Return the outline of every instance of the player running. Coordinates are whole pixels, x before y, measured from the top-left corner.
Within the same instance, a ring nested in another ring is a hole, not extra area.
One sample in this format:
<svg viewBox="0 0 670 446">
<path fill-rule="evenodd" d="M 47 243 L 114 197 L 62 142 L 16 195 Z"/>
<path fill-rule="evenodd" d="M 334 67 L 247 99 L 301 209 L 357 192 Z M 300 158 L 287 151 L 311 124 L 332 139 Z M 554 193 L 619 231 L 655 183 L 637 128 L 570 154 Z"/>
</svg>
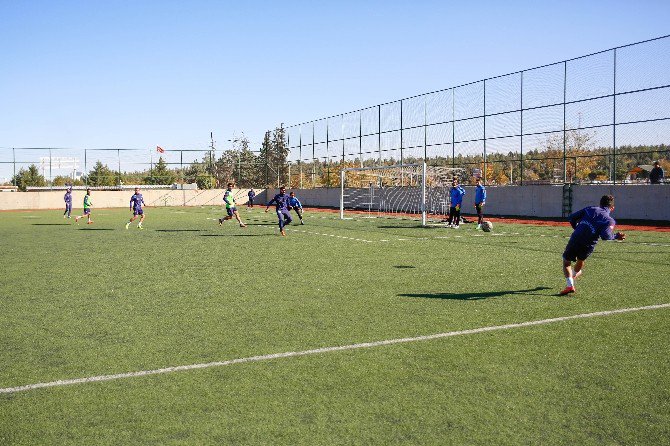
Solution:
<svg viewBox="0 0 670 446">
<path fill-rule="evenodd" d="M 455 177 L 452 182 L 452 187 L 450 190 L 450 201 L 451 199 L 450 208 L 448 222 L 447 226 L 457 229 L 459 228 L 460 218 L 460 213 L 463 197 L 466 193 L 464 189 L 459 185 L 458 181 Z"/>
<path fill-rule="evenodd" d="M 140 220 L 137 227 L 139 229 L 144 229 L 142 226 L 145 217 L 144 212 L 142 206 L 146 205 L 140 192 L 139 187 L 136 187 L 134 193 L 131 197 L 130 202 L 130 209 L 133 213 L 133 215 L 125 226 L 126 229 L 129 229 L 130 224 L 136 219 L 139 214 Z"/>
<path fill-rule="evenodd" d="M 92 224 L 93 222 L 91 218 L 91 210 L 93 205 L 91 197 L 91 190 L 87 188 L 83 203 L 84 211 L 83 215 L 75 217 L 75 221 L 77 224 L 79 220 L 85 216 L 87 217 L 87 224 Z"/>
<path fill-rule="evenodd" d="M 225 220 L 229 220 L 235 217 L 238 222 L 240 227 L 246 227 L 246 225 L 242 222 L 236 207 L 234 196 L 232 191 L 233 187 L 233 183 L 228 183 L 226 192 L 224 194 L 223 200 L 225 204 L 226 208 L 227 216 L 219 219 L 219 225 L 221 226 Z"/>
<path fill-rule="evenodd" d="M 72 204 L 72 188 L 68 187 L 64 196 L 65 207 L 65 211 L 63 215 L 63 218 L 71 218 Z"/>
<path fill-rule="evenodd" d="M 253 188 L 251 188 L 248 192 L 248 199 L 247 208 L 253 208 L 254 203 L 254 199 L 256 195 L 256 194 Z"/>
<path fill-rule="evenodd" d="M 291 209 L 295 210 L 300 220 L 300 224 L 304 226 L 303 215 L 303 208 L 301 202 L 297 199 L 295 194 L 294 192 L 290 192 L 288 203 L 288 208 L 286 208 L 290 211 Z"/>
<path fill-rule="evenodd" d="M 563 269 L 567 284 L 566 288 L 558 294 L 565 295 L 575 292 L 575 281 L 582 273 L 585 261 L 594 250 L 599 238 L 606 240 L 625 240 L 625 234 L 620 232 L 614 233 L 613 231 L 616 221 L 609 215 L 614 209 L 614 196 L 605 194 L 600 201 L 600 206 L 587 207 L 570 215 L 569 220 L 574 231 L 570 238 L 563 254 Z M 574 272 L 571 263 L 575 261 Z"/>
<path fill-rule="evenodd" d="M 283 185 L 279 190 L 280 192 L 273 197 L 273 199 L 268 202 L 265 212 L 269 212 L 268 211 L 270 207 L 274 202 L 276 208 L 276 212 L 278 220 L 281 236 L 287 236 L 284 229 L 285 225 L 290 224 L 292 220 L 288 207 L 289 197 L 285 193 L 285 188 Z"/>
<path fill-rule="evenodd" d="M 481 181 L 481 177 L 477 177 L 476 180 L 475 203 L 475 208 L 477 212 L 478 218 L 478 223 L 476 229 L 481 229 L 483 218 L 483 207 L 485 204 L 487 194 L 484 186 Z"/>
</svg>

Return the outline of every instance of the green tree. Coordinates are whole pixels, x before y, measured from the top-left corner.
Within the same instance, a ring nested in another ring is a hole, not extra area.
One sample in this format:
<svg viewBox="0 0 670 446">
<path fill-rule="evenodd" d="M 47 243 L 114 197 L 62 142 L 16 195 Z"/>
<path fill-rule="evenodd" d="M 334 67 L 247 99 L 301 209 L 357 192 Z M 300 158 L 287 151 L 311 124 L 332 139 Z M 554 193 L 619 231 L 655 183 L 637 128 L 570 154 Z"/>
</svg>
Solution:
<svg viewBox="0 0 670 446">
<path fill-rule="evenodd" d="M 161 156 L 158 161 L 155 165 L 150 173 L 144 180 L 145 184 L 164 185 L 170 185 L 174 183 L 176 179 L 176 175 L 174 171 L 170 170 L 165 160 Z"/>
<path fill-rule="evenodd" d="M 36 165 L 32 164 L 26 169 L 20 169 L 18 173 L 12 178 L 12 182 L 22 191 L 26 191 L 26 187 L 42 187 L 46 186 L 46 181 L 43 175 L 40 174 L 38 169 Z"/>
<path fill-rule="evenodd" d="M 52 183 L 53 186 L 57 186 L 74 185 L 79 186 L 85 184 L 80 180 L 74 180 L 70 177 L 68 176 L 64 176 L 60 175 L 62 176 L 57 176 L 53 178 Z"/>
<path fill-rule="evenodd" d="M 113 171 L 99 161 L 98 160 L 86 178 L 86 184 L 93 186 L 115 186 L 117 183 L 117 173 Z"/>
</svg>

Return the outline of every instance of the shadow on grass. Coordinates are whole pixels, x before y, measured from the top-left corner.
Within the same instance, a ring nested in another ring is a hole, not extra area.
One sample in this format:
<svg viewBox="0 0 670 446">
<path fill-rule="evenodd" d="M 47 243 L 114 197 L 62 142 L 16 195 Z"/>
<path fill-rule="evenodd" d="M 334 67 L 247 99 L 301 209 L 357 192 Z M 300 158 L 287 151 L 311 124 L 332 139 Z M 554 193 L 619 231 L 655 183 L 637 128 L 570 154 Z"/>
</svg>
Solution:
<svg viewBox="0 0 670 446">
<path fill-rule="evenodd" d="M 411 269 L 416 268 L 415 266 L 407 265 L 395 265 L 394 268 L 401 269 Z"/>
<path fill-rule="evenodd" d="M 440 299 L 463 300 L 479 300 L 494 297 L 499 297 L 512 294 L 523 295 L 530 295 L 547 296 L 547 294 L 535 293 L 536 291 L 540 291 L 550 289 L 549 287 L 536 287 L 536 288 L 521 290 L 506 290 L 486 292 L 458 293 L 410 293 L 400 294 L 397 296 L 408 297 Z"/>
<path fill-rule="evenodd" d="M 276 236 L 276 234 L 246 234 L 243 233 L 239 234 L 203 234 L 200 236 L 205 237 L 259 237 Z"/>
<path fill-rule="evenodd" d="M 155 231 L 158 232 L 203 232 L 206 230 L 198 229 L 159 229 Z"/>
</svg>

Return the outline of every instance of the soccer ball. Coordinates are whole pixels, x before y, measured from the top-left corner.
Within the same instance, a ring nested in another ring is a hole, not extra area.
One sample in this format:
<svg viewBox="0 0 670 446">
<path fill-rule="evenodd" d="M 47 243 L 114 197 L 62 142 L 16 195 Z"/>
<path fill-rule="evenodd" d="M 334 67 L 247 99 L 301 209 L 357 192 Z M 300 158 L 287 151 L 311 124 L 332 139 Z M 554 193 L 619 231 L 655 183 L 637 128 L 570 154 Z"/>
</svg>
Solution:
<svg viewBox="0 0 670 446">
<path fill-rule="evenodd" d="M 482 224 L 482 230 L 485 232 L 491 232 L 493 228 L 493 224 L 489 221 L 483 221 Z"/>
</svg>

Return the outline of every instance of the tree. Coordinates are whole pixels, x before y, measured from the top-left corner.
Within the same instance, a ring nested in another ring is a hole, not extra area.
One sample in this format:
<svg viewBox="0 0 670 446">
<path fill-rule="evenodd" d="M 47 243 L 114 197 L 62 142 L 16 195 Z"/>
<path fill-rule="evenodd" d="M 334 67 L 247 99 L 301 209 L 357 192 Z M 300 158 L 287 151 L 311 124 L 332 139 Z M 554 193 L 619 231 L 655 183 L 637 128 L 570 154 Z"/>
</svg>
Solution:
<svg viewBox="0 0 670 446">
<path fill-rule="evenodd" d="M 52 183 L 53 186 L 59 186 L 74 185 L 79 186 L 85 184 L 80 180 L 74 180 L 70 177 L 68 176 L 64 176 L 60 175 L 53 178 Z"/>
<path fill-rule="evenodd" d="M 86 184 L 93 186 L 115 186 L 117 183 L 117 174 L 110 169 L 99 161 L 97 161 L 93 168 L 86 178 Z"/>
<path fill-rule="evenodd" d="M 32 164 L 26 169 L 28 170 L 20 169 L 19 172 L 12 178 L 12 182 L 22 191 L 26 191 L 26 187 L 42 187 L 46 186 L 46 181 L 44 177 L 39 172 L 39 170 L 36 165 Z"/>
<path fill-rule="evenodd" d="M 174 183 L 176 178 L 176 174 L 168 168 L 168 166 L 161 156 L 158 161 L 155 165 L 150 173 L 144 180 L 145 184 L 164 185 L 170 185 Z"/>
</svg>

